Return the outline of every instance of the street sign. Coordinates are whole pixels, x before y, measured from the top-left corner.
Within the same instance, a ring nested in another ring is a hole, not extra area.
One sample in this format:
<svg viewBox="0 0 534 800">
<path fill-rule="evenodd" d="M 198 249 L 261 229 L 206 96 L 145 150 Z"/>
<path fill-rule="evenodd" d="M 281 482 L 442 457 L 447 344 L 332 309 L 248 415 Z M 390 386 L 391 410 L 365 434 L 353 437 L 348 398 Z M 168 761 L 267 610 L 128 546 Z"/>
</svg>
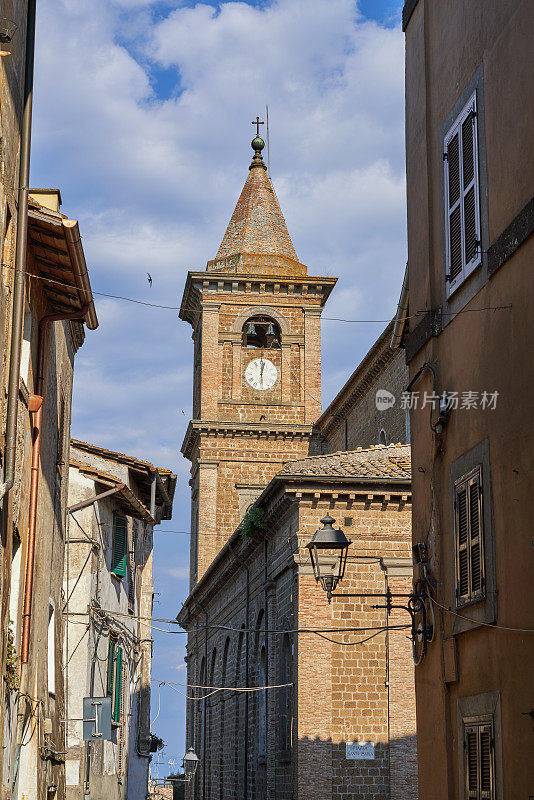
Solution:
<svg viewBox="0 0 534 800">
<path fill-rule="evenodd" d="M 85 697 L 83 700 L 83 739 L 87 741 L 112 740 L 111 712 L 111 697 Z"/>
</svg>

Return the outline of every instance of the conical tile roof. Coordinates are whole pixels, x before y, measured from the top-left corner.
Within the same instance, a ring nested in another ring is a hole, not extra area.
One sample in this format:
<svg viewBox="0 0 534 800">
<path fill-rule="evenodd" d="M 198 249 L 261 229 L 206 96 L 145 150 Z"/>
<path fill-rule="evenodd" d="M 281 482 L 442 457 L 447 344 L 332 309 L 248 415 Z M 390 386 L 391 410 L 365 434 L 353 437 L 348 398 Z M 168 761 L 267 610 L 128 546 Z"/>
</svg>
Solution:
<svg viewBox="0 0 534 800">
<path fill-rule="evenodd" d="M 251 144 L 255 152 L 248 175 L 224 236 L 215 260 L 208 262 L 208 271 L 238 272 L 249 274 L 262 274 L 299 275 L 306 274 L 306 267 L 300 263 L 287 228 L 285 220 L 261 155 L 264 144 L 262 138 L 256 137 Z"/>
</svg>

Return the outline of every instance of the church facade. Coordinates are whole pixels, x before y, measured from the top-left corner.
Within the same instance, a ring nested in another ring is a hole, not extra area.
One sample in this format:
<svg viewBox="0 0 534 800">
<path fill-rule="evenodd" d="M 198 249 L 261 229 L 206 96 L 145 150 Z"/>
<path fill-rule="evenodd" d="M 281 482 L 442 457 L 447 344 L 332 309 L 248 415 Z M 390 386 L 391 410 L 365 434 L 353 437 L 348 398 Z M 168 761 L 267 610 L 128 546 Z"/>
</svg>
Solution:
<svg viewBox="0 0 534 800">
<path fill-rule="evenodd" d="M 316 799 L 411 800 L 417 798 L 413 690 L 413 665 L 405 628 L 387 625 L 384 609 L 373 608 L 370 600 L 334 596 L 330 604 L 315 581 L 306 545 L 328 512 L 353 540 L 340 593 L 410 592 L 411 584 L 410 529 L 411 524 L 410 453 L 407 444 L 322 454 L 317 422 L 321 414 L 321 313 L 336 279 L 309 275 L 306 267 L 299 262 L 261 155 L 263 141 L 257 136 L 252 143 L 254 154 L 248 177 L 216 257 L 203 272 L 189 272 L 179 316 L 192 324 L 194 345 L 193 415 L 181 450 L 191 462 L 191 591 L 177 619 L 188 632 L 188 684 L 195 687 L 230 687 L 222 691 L 194 687 L 187 711 L 187 746 L 193 746 L 201 761 L 196 776 L 187 789 L 190 800 L 301 800 Z"/>
</svg>

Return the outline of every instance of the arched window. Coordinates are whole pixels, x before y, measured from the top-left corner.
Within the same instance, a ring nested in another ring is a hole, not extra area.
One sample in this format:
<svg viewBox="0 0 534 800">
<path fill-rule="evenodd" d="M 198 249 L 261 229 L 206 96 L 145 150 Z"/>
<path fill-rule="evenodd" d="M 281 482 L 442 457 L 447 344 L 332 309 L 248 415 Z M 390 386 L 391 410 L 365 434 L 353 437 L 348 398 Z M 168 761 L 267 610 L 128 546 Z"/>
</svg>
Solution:
<svg viewBox="0 0 534 800">
<path fill-rule="evenodd" d="M 383 445 L 387 445 L 387 435 L 385 429 L 381 428 L 379 435 L 379 444 Z"/>
<path fill-rule="evenodd" d="M 258 692 L 258 755 L 263 757 L 266 753 L 267 713 L 267 690 Z M 267 686 L 267 671 L 265 646 L 262 646 L 260 653 L 258 667 L 258 686 Z"/>
<path fill-rule="evenodd" d="M 200 757 L 202 763 L 205 758 L 205 749 L 204 745 L 205 741 L 204 731 L 205 719 L 205 711 L 206 699 L 195 701 L 196 708 L 200 707 L 197 713 L 197 729 L 195 739 L 199 744 Z M 206 683 L 206 664 L 204 656 L 201 661 L 199 685 L 203 687 Z M 195 782 L 194 790 L 196 800 L 200 800 L 204 788 L 201 784 L 201 776 Z M 206 691 L 202 689 L 197 689 L 197 697 L 203 697 Z"/>
<path fill-rule="evenodd" d="M 268 316 L 260 315 L 249 318 L 242 327 L 243 339 L 243 346 L 248 348 L 263 349 L 271 349 L 280 347 L 281 335 L 280 327 L 276 321 Z"/>
<path fill-rule="evenodd" d="M 243 797 L 245 789 L 244 786 L 244 757 L 245 749 L 243 737 L 244 735 L 244 692 L 234 692 L 235 701 L 235 721 L 234 738 L 234 776 L 236 792 L 236 797 Z M 239 634 L 235 668 L 235 681 L 234 686 L 238 687 L 243 686 L 244 668 L 244 660 L 243 653 L 245 632 L 244 634 L 244 624 Z"/>
<path fill-rule="evenodd" d="M 213 717 L 214 713 L 213 704 L 213 695 L 206 699 L 207 740 L 206 744 L 208 753 L 213 753 L 215 749 L 215 745 L 213 733 Z M 206 786 L 207 796 L 209 797 L 211 793 L 211 788 L 216 780 L 215 772 L 217 765 L 217 759 L 209 759 L 206 772 Z M 215 685 L 215 672 L 217 651 L 214 647 L 212 653 L 208 684 L 211 687 Z M 205 689 L 206 695 L 210 695 L 212 689 Z"/>
<path fill-rule="evenodd" d="M 224 791 L 224 770 L 226 751 L 225 735 L 226 707 L 227 693 L 223 692 L 220 695 L 221 700 L 220 721 L 219 763 L 219 797 L 222 798 L 225 796 Z M 223 654 L 221 677 L 221 686 L 227 686 L 228 659 L 230 646 L 230 637 L 227 637 L 225 643 Z"/>
<path fill-rule="evenodd" d="M 292 727 L 293 719 L 292 696 L 292 686 L 287 685 L 279 690 L 279 748 L 281 757 L 285 758 L 290 757 L 290 753 L 292 745 Z M 292 671 L 293 649 L 289 634 L 287 633 L 283 635 L 280 656 L 280 684 L 290 684 L 292 681 Z"/>
</svg>

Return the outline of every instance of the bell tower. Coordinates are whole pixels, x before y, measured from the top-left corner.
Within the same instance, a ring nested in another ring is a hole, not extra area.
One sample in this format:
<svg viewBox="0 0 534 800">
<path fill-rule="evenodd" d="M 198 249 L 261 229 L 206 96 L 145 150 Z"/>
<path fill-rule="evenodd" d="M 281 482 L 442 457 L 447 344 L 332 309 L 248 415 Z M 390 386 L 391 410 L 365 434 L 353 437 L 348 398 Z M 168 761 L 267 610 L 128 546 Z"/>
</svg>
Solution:
<svg viewBox="0 0 534 800">
<path fill-rule="evenodd" d="M 193 412 L 182 446 L 182 454 L 191 461 L 191 588 L 195 585 L 240 522 L 249 507 L 285 461 L 308 455 L 313 426 L 321 411 L 321 347 L 320 314 L 337 279 L 308 275 L 307 267 L 299 261 L 261 154 L 265 144 L 258 133 L 251 143 L 254 154 L 244 186 L 215 259 L 207 263 L 206 271 L 189 271 L 179 316 L 192 324 L 194 347 Z"/>
</svg>

